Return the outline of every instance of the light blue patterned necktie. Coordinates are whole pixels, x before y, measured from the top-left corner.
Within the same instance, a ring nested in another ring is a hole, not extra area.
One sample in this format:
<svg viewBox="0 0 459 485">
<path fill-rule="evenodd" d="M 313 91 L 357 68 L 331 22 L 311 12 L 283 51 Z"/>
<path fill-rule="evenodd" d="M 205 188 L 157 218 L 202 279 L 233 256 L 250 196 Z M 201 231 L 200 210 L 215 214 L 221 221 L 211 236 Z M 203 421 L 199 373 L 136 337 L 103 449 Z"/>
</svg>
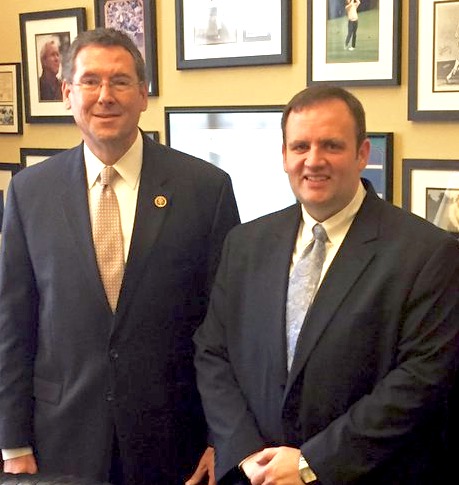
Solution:
<svg viewBox="0 0 459 485">
<path fill-rule="evenodd" d="M 319 282 L 322 269 L 325 258 L 325 244 L 327 240 L 327 234 L 324 228 L 320 224 L 316 224 L 312 229 L 313 235 L 313 243 L 306 248 L 299 260 L 296 264 L 290 276 L 287 299 L 286 314 L 287 354 L 287 364 L 289 371 L 293 361 L 297 340 L 303 324 L 308 308 L 312 302 L 314 296 Z"/>
</svg>

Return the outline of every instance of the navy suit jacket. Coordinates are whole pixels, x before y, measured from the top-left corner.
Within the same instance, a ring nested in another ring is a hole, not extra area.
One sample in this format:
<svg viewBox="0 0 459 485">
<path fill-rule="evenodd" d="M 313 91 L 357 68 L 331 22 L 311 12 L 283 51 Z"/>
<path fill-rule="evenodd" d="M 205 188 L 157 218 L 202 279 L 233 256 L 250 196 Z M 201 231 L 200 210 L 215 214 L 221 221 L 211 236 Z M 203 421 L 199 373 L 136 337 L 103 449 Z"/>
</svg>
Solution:
<svg viewBox="0 0 459 485">
<path fill-rule="evenodd" d="M 371 186 L 367 185 L 367 195 L 321 285 L 301 331 L 291 371 L 287 372 L 286 357 L 285 310 L 290 264 L 301 215 L 299 204 L 231 230 L 225 244 L 206 319 L 195 335 L 198 382 L 206 415 L 216 447 L 216 474 L 221 483 L 238 483 L 237 464 L 250 454 L 265 447 L 285 445 L 300 448 L 322 484 L 409 485 L 440 483 L 444 468 L 447 395 L 457 354 L 459 329 L 459 246 L 453 237 L 422 219 L 407 213 L 378 198 Z"/>
<path fill-rule="evenodd" d="M 206 445 L 206 427 L 195 382 L 192 335 L 205 316 L 211 286 L 226 232 L 239 221 L 230 179 L 227 174 L 212 165 L 158 144 L 144 137 L 143 163 L 132 239 L 116 314 L 111 313 L 99 275 L 92 241 L 82 145 L 20 172 L 11 182 L 3 227 L 0 270 L 0 448 L 13 448 L 32 444 L 42 473 L 63 473 L 106 481 L 114 432 L 118 438 L 121 457 L 128 484 L 179 484 L 191 473 Z M 165 207 L 158 207 L 154 201 L 159 194 L 167 199 Z"/>
</svg>

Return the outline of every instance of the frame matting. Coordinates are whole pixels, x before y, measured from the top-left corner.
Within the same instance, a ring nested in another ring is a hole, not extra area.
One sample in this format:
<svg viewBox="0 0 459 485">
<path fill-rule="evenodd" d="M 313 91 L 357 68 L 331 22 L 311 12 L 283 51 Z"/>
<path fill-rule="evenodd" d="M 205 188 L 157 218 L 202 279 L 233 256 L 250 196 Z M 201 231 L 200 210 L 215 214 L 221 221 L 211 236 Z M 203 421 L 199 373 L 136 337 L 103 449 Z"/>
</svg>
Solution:
<svg viewBox="0 0 459 485">
<path fill-rule="evenodd" d="M 455 234 L 459 234 L 459 160 L 404 159 L 402 167 L 402 204 L 403 208 L 428 220 L 443 229 Z"/>
<path fill-rule="evenodd" d="M 308 0 L 307 8 L 307 85 L 330 83 L 343 86 L 376 85 L 400 85 L 401 0 L 362 1 L 358 8 L 358 25 L 356 33 L 356 43 L 353 49 L 351 41 L 346 45 L 349 24 L 344 5 L 344 0 Z"/>
</svg>

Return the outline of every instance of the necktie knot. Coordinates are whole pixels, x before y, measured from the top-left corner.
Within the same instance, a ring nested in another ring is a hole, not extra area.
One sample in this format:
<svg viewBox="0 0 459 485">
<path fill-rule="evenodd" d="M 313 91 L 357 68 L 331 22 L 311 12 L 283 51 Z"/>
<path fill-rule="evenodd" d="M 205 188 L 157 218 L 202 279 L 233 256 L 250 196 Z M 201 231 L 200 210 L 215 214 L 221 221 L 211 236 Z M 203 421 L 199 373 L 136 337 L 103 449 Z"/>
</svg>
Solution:
<svg viewBox="0 0 459 485">
<path fill-rule="evenodd" d="M 317 240 L 321 242 L 326 242 L 328 238 L 327 233 L 323 226 L 320 224 L 315 224 L 312 229 L 314 240 Z"/>
<path fill-rule="evenodd" d="M 117 174 L 116 170 L 112 167 L 111 166 L 107 166 L 101 171 L 100 176 L 100 182 L 102 186 L 106 186 L 112 184 Z"/>
</svg>

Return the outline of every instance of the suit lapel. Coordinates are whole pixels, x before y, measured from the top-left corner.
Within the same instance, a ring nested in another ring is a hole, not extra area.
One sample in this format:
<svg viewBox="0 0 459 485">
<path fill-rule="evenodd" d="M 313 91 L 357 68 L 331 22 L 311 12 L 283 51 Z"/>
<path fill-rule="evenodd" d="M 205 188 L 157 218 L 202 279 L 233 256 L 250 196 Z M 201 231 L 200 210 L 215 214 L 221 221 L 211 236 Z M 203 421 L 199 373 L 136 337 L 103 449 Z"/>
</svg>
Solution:
<svg viewBox="0 0 459 485">
<path fill-rule="evenodd" d="M 374 257 L 376 252 L 379 229 L 379 200 L 373 190 L 369 188 L 367 195 L 346 236 L 340 249 L 328 271 L 319 289 L 313 304 L 308 313 L 298 339 L 297 350 L 288 378 L 285 395 L 289 392 L 294 382 L 305 365 L 311 353 L 314 349 L 320 338 L 339 308 L 342 302 L 347 296 L 362 273 Z"/>
<path fill-rule="evenodd" d="M 86 173 L 83 158 L 83 151 L 82 144 L 66 154 L 66 159 L 62 161 L 61 181 L 59 185 L 62 189 L 60 195 L 62 206 L 70 235 L 75 244 L 78 253 L 81 258 L 81 267 L 82 271 L 86 272 L 89 286 L 99 298 L 102 304 L 108 305 L 106 300 L 105 293 L 100 277 L 95 256 L 89 212 L 89 208 L 87 192 L 87 184 Z"/>
<path fill-rule="evenodd" d="M 161 170 L 162 160 L 154 159 L 154 151 L 144 136 L 144 151 L 140 182 L 135 218 L 130 248 L 118 305 L 117 315 L 120 319 L 126 310 L 147 265 L 147 261 L 167 214 L 171 209 L 173 192 L 168 182 L 168 177 L 165 171 Z"/>
<path fill-rule="evenodd" d="M 287 209 L 285 216 L 280 219 L 272 229 L 272 237 L 266 238 L 267 243 L 262 246 L 264 250 L 260 268 L 266 268 L 266 272 L 262 274 L 260 278 L 265 286 L 262 292 L 262 301 L 258 306 L 259 316 L 258 320 L 264 324 L 268 322 L 273 322 L 273 327 L 265 327 L 257 329 L 258 338 L 262 339 L 269 350 L 270 360 L 272 364 L 272 369 L 278 374 L 271 376 L 273 383 L 285 386 L 287 379 L 287 363 L 285 317 L 286 299 L 289 276 L 289 271 L 291 256 L 295 243 L 301 216 L 300 204 Z M 269 300 L 265 298 L 266 293 L 270 295 Z"/>
</svg>

